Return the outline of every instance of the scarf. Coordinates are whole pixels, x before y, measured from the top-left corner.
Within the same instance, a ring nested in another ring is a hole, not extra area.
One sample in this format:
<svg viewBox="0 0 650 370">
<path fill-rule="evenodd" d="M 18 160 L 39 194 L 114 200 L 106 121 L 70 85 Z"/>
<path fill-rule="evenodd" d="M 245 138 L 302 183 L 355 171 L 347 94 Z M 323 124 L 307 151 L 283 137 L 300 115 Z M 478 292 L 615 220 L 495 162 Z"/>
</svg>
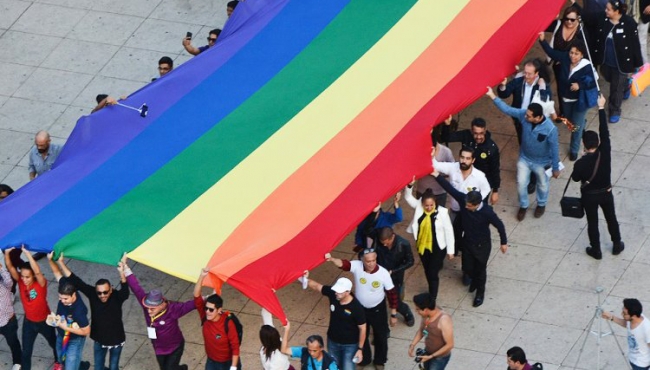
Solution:
<svg viewBox="0 0 650 370">
<path fill-rule="evenodd" d="M 433 244 L 434 246 L 432 223 L 435 218 L 437 214 L 437 209 L 429 213 L 424 210 L 424 217 L 420 223 L 419 228 L 418 237 L 416 242 L 419 254 L 423 255 L 426 249 L 433 253 Z"/>
</svg>

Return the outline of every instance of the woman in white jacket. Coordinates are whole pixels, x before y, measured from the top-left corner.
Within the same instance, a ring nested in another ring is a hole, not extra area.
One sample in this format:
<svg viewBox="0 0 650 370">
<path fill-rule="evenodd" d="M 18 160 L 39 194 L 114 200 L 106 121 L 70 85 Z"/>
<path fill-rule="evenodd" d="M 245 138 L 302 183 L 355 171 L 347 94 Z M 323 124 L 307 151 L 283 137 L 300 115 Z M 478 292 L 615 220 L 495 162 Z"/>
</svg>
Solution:
<svg viewBox="0 0 650 370">
<path fill-rule="evenodd" d="M 419 200 L 412 195 L 413 180 L 405 189 L 404 199 L 415 210 L 413 219 L 407 228 L 407 232 L 412 233 L 415 240 L 417 249 L 422 263 L 429 288 L 429 293 L 433 298 L 437 298 L 439 283 L 438 275 L 443 266 L 444 259 L 446 254 L 449 260 L 454 258 L 454 248 L 455 242 L 453 229 L 448 211 L 445 207 L 436 204 L 433 192 L 428 188 Z"/>
</svg>

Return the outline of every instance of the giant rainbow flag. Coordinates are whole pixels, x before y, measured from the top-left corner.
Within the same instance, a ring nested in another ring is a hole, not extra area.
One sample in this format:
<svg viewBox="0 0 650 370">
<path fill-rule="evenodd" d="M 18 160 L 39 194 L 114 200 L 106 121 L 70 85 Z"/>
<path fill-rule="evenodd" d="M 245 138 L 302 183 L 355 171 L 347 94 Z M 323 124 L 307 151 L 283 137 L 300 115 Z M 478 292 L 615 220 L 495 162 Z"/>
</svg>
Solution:
<svg viewBox="0 0 650 370">
<path fill-rule="evenodd" d="M 507 76 L 558 11 L 564 0 L 250 0 L 241 3 L 227 24 L 216 46 L 133 94 L 123 103 L 150 106 L 147 118 L 116 105 L 80 119 L 53 170 L 31 182 L 0 204 L 0 247 L 26 244 L 33 250 L 64 252 L 67 257 L 115 265 L 124 251 L 135 260 L 193 282 L 203 266 L 209 266 L 212 285 L 218 288 L 225 281 L 284 320 L 275 291 L 322 262 L 324 253 L 332 249 L 376 204 L 401 188 L 413 175 L 420 176 L 431 171 L 429 132 L 433 125 L 479 98 L 488 86 Z"/>
</svg>

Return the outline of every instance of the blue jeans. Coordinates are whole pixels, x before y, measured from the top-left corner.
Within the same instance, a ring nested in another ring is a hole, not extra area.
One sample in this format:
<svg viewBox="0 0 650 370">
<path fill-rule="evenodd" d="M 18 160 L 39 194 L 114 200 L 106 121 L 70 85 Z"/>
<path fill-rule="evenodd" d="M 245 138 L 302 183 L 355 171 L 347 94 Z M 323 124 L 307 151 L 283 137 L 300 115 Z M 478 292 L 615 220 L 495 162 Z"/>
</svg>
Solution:
<svg viewBox="0 0 650 370">
<path fill-rule="evenodd" d="M 536 193 L 537 201 L 537 205 L 541 207 L 546 206 L 549 190 L 549 179 L 545 172 L 544 164 L 538 164 L 520 157 L 517 164 L 517 182 L 519 198 L 520 208 L 528 208 L 529 202 L 527 188 L 530 178 L 531 171 L 537 178 Z"/>
<path fill-rule="evenodd" d="M 335 342 L 328 338 L 327 341 L 327 350 L 336 360 L 340 370 L 356 370 L 356 364 L 352 361 L 354 356 L 358 349 L 358 343 L 348 344 L 340 344 Z"/>
<path fill-rule="evenodd" d="M 425 369 L 428 370 L 444 370 L 448 363 L 450 359 L 451 355 L 451 353 L 446 356 L 435 358 L 429 361 L 425 362 Z"/>
<path fill-rule="evenodd" d="M 41 334 L 45 338 L 52 349 L 53 353 L 54 361 L 58 363 L 58 358 L 56 348 L 56 333 L 54 328 L 46 324 L 45 321 L 39 322 L 33 322 L 27 319 L 23 319 L 22 337 L 23 341 L 22 342 L 23 346 L 22 351 L 22 370 L 31 370 L 31 359 L 33 351 L 34 343 L 38 334 Z"/>
<path fill-rule="evenodd" d="M 585 118 L 587 110 L 581 111 L 577 109 L 577 102 L 562 102 L 563 111 L 565 116 L 575 125 L 576 131 L 571 133 L 570 149 L 570 153 L 575 154 L 579 152 L 581 141 L 585 126 Z"/>
<path fill-rule="evenodd" d="M 83 348 L 85 343 L 86 337 L 74 337 L 76 338 L 71 338 L 68 344 L 65 356 L 65 360 L 63 362 L 65 370 L 78 370 L 82 357 Z M 61 359 L 63 354 L 62 353 L 62 346 L 63 336 L 57 336 L 56 343 L 58 358 Z"/>
<path fill-rule="evenodd" d="M 231 366 L 232 362 L 233 361 L 222 362 L 218 362 L 213 360 L 208 357 L 206 360 L 205 369 L 206 370 L 229 370 Z M 241 357 L 238 363 L 238 367 L 237 365 L 238 370 L 242 370 L 241 363 Z"/>
<path fill-rule="evenodd" d="M 105 361 L 107 352 L 110 353 L 109 358 L 109 370 L 119 370 L 119 362 L 123 346 L 114 347 L 109 349 L 110 348 L 104 348 L 99 342 L 95 341 L 94 344 L 94 370 L 105 370 Z"/>
</svg>

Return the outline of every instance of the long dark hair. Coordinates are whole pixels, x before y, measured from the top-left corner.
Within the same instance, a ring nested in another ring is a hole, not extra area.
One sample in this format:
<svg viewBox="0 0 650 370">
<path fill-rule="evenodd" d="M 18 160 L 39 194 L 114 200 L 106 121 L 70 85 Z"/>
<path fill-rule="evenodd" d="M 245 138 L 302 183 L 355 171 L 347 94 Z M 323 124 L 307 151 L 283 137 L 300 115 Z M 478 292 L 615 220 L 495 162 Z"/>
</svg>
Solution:
<svg viewBox="0 0 650 370">
<path fill-rule="evenodd" d="M 263 325 L 260 329 L 259 336 L 260 334 L 260 341 L 261 341 L 266 359 L 269 360 L 273 352 L 280 349 L 281 345 L 280 335 L 277 329 L 269 325 Z"/>
</svg>

